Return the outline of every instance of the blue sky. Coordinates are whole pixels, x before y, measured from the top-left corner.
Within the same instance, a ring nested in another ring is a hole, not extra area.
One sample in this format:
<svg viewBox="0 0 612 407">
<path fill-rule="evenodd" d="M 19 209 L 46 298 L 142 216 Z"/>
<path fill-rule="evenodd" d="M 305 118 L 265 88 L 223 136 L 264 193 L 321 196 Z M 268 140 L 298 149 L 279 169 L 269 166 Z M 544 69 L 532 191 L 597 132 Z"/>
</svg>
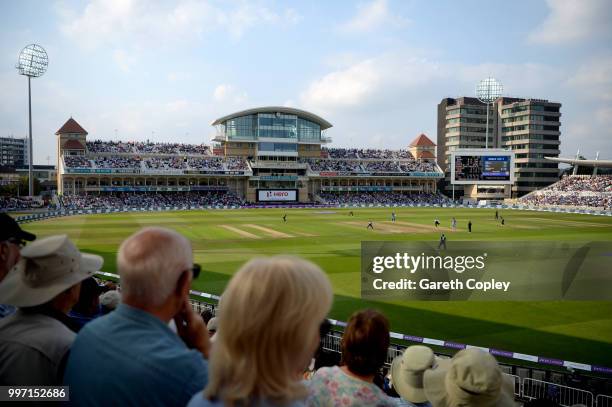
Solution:
<svg viewBox="0 0 612 407">
<path fill-rule="evenodd" d="M 337 146 L 401 148 L 422 132 L 436 140 L 436 106 L 443 97 L 472 96 L 478 80 L 491 75 L 503 82 L 506 96 L 542 98 L 562 102 L 562 155 L 574 155 L 577 149 L 590 158 L 600 151 L 600 158 L 612 159 L 612 12 L 612 2 L 606 0 L 492 1 L 395 1 L 389 0 L 296 2 L 262 1 L 195 1 L 96 0 L 90 1 L 8 1 L 0 3 L 0 135 L 27 135 L 27 86 L 25 77 L 18 76 L 15 66 L 21 48 L 35 42 L 46 48 L 51 63 L 45 76 L 33 80 L 34 161 L 42 164 L 55 161 L 55 132 L 71 115 L 88 130 L 91 138 L 133 140 L 208 142 L 215 131 L 209 124 L 217 117 L 242 109 L 266 105 L 287 105 L 309 110 L 329 120 L 335 126 L 327 132 Z"/>
</svg>

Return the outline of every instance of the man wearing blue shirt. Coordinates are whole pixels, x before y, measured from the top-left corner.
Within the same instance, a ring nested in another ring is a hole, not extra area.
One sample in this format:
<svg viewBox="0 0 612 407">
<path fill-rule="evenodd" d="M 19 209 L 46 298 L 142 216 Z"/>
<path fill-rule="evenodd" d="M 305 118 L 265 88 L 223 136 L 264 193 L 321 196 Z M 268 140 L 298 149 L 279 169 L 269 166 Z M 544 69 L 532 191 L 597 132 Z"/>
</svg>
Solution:
<svg viewBox="0 0 612 407">
<path fill-rule="evenodd" d="M 188 299 L 189 290 L 193 276 L 192 250 L 188 240 L 176 232 L 161 228 L 146 228 L 129 237 L 121 246 L 117 258 L 117 266 L 121 279 L 122 304 L 116 310 L 87 324 L 78 334 L 71 351 L 65 375 L 65 384 L 70 386 L 70 399 L 75 405 L 92 406 L 116 405 L 184 406 L 194 394 L 203 389 L 208 380 L 206 357 L 209 349 L 208 333 L 202 319 L 191 309 Z M 176 325 L 177 333 L 168 326 L 173 319 Z"/>
</svg>

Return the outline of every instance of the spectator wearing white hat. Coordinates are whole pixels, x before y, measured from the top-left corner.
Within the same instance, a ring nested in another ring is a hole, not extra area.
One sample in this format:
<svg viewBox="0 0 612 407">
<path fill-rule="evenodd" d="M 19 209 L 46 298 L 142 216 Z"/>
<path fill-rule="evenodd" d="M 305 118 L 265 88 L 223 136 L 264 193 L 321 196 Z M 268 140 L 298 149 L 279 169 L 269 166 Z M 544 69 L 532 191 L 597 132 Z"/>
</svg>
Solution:
<svg viewBox="0 0 612 407">
<path fill-rule="evenodd" d="M 209 339 L 203 320 L 191 307 L 189 301 L 189 290 L 193 279 L 197 274 L 190 242 L 185 237 L 170 229 L 152 227 L 143 229 L 129 237 L 121 244 L 117 257 L 117 266 L 121 280 L 122 301 L 115 311 L 87 323 L 80 331 L 71 350 L 65 374 L 65 384 L 70 386 L 70 399 L 75 405 L 100 406 L 114 405 L 185 406 L 192 396 L 206 385 L 208 379 L 207 362 Z M 176 325 L 176 333 L 168 325 L 172 319 Z"/>
<path fill-rule="evenodd" d="M 391 375 L 393 388 L 401 397 L 397 406 L 404 407 L 427 407 L 431 406 L 427 399 L 423 386 L 423 376 L 425 371 L 432 368 L 436 365 L 436 358 L 433 352 L 429 347 L 421 345 L 414 345 L 407 348 L 402 355 L 395 358 L 392 363 L 391 368 Z"/>
<path fill-rule="evenodd" d="M 426 395 L 433 407 L 452 407 L 459 406 L 482 407 L 516 407 L 517 405 L 514 400 L 514 382 L 510 377 L 503 375 L 495 358 L 488 353 L 478 349 L 471 348 L 457 352 L 451 360 L 441 360 L 436 368 L 428 370 L 424 373 L 424 387 Z"/>
<path fill-rule="evenodd" d="M 81 281 L 91 276 L 102 267 L 103 261 L 102 257 L 96 255 L 81 253 L 65 234 L 39 240 L 25 247 L 21 252 L 21 259 L 0 285 L 0 298 L 2 302 L 19 307 L 18 311 L 0 321 L 0 383 L 7 385 L 58 385 L 62 383 L 65 359 L 76 335 L 69 327 L 69 319 L 66 315 L 79 298 Z"/>
</svg>

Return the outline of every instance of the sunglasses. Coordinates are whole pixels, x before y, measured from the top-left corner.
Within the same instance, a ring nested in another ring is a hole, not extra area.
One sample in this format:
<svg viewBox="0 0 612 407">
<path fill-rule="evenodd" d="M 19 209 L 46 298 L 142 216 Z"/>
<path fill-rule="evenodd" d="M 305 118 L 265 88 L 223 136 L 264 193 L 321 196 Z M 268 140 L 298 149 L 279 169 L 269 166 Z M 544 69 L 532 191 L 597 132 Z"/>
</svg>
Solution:
<svg viewBox="0 0 612 407">
<path fill-rule="evenodd" d="M 200 274 L 201 270 L 201 266 L 198 264 L 193 264 L 193 266 L 191 269 L 193 277 L 193 279 L 197 279 Z"/>
<path fill-rule="evenodd" d="M 16 245 L 20 248 L 22 248 L 26 245 L 26 241 L 16 238 L 9 238 L 7 241 L 12 244 Z"/>
</svg>

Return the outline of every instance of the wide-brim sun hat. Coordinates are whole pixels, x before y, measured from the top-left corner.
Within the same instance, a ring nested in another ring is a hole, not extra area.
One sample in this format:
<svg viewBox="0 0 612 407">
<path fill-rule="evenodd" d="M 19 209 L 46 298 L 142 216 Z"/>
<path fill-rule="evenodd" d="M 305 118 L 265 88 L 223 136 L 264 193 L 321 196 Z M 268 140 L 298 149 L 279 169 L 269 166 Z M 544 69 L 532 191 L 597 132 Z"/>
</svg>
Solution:
<svg viewBox="0 0 612 407">
<path fill-rule="evenodd" d="M 423 381 L 423 375 L 426 370 L 435 366 L 438 360 L 430 348 L 423 345 L 414 345 L 407 348 L 404 353 L 393 360 L 391 367 L 391 376 L 394 390 L 405 400 L 414 403 L 422 403 L 428 400 L 424 390 Z"/>
<path fill-rule="evenodd" d="M 512 378 L 502 373 L 495 358 L 487 352 L 474 348 L 470 348 L 458 352 L 452 359 L 439 364 L 436 368 L 426 371 L 424 375 L 424 383 L 425 393 L 433 407 L 454 407 L 459 406 L 482 407 L 516 407 L 517 405 L 514 400 L 514 383 Z"/>
<path fill-rule="evenodd" d="M 81 253 L 67 235 L 57 235 L 35 241 L 21 250 L 21 259 L 8 274 L 0 285 L 0 303 L 21 307 L 28 307 L 40 305 L 46 303 L 65 290 L 94 275 L 103 266 L 103 258 L 97 255 Z"/>
</svg>

